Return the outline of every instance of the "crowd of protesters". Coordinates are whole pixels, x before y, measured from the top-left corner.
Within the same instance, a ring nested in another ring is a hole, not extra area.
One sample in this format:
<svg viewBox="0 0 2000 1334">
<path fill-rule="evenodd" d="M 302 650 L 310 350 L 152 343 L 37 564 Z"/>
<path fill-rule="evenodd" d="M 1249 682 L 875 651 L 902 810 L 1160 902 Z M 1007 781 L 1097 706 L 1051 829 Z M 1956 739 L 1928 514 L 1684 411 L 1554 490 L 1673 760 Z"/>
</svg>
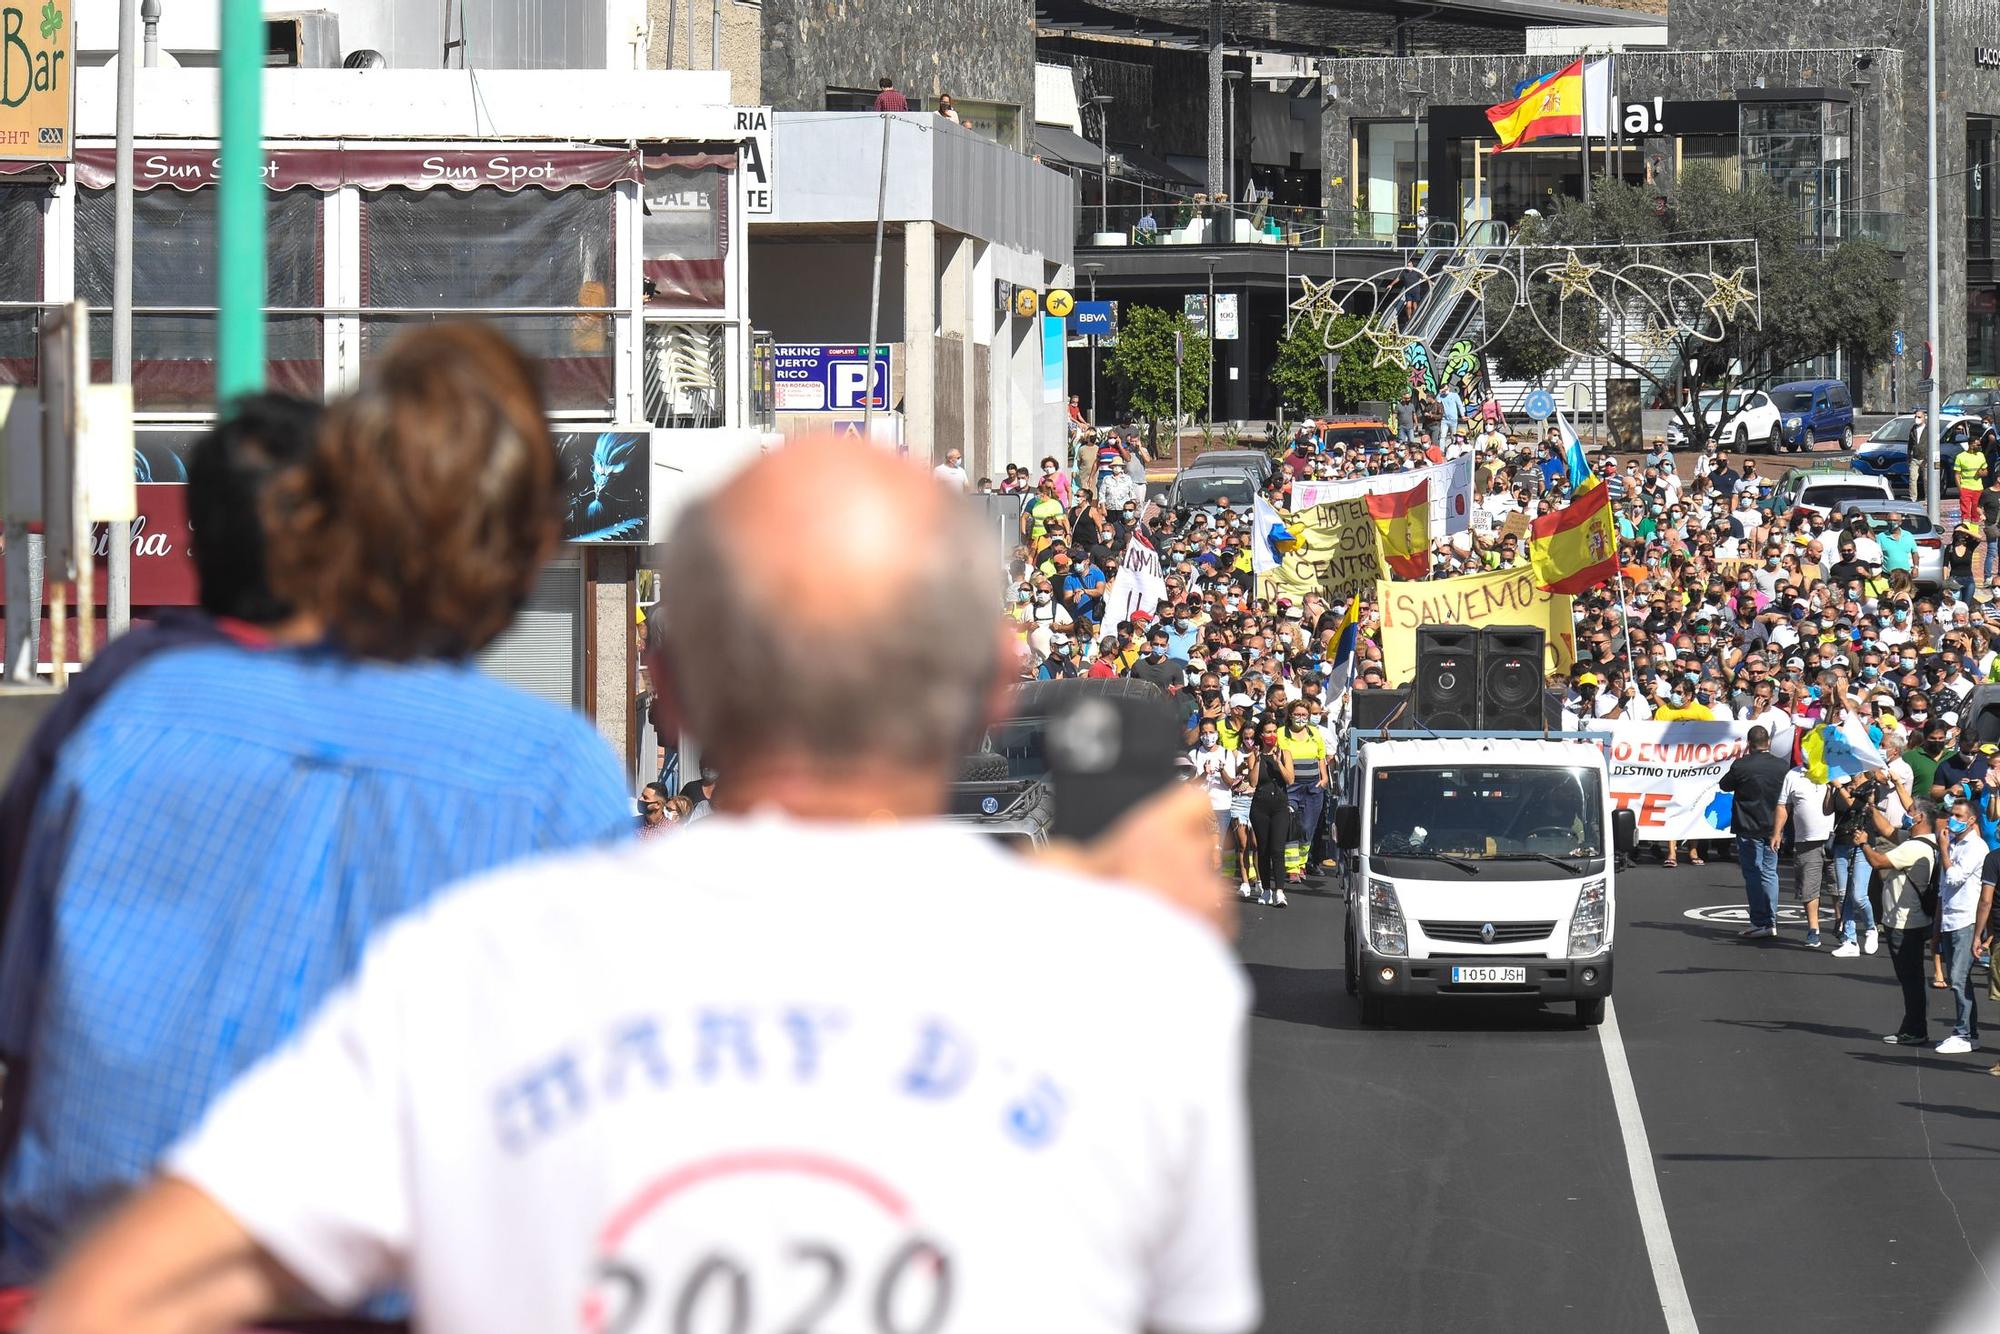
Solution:
<svg viewBox="0 0 2000 1334">
<path fill-rule="evenodd" d="M 1771 851 L 1750 874 L 1773 885 L 1782 847 L 1806 916 L 1803 944 L 1845 956 L 1878 951 L 1886 913 L 1931 987 L 1954 992 L 1961 1004 L 1946 1051 L 1978 1041 L 1970 968 L 1989 957 L 2000 845 L 2000 710 L 1981 729 L 1967 707 L 1975 686 L 2000 680 L 2000 612 L 1992 553 L 2000 536 L 2000 442 L 1989 420 L 1973 438 L 1938 532 L 1891 512 L 1845 518 L 1809 506 L 1776 506 L 1777 467 L 1715 448 L 1675 453 L 1661 443 L 1622 461 L 1603 453 L 1592 462 L 1615 510 L 1621 578 L 1575 598 L 1575 666 L 1549 678 L 1569 720 L 1746 721 L 1783 740 L 1787 819 L 1768 820 L 1750 841 Z M 1253 518 L 1238 504 L 1174 513 L 1138 490 L 1152 462 L 1135 430 L 1098 432 L 1075 426 L 1072 469 L 1045 458 L 1040 477 L 1008 476 L 1001 486 L 1029 492 L 1009 578 L 1025 674 L 1034 678 L 1133 676 L 1169 689 L 1184 705 L 1190 766 L 1213 793 L 1219 854 L 1244 898 L 1284 907 L 1286 886 L 1329 862 L 1328 760 L 1343 684 L 1388 686 L 1372 599 L 1363 596 L 1353 664 L 1334 675 L 1344 605 L 1323 596 L 1265 596 L 1252 572 Z M 1511 432 L 1496 414 L 1470 413 L 1453 393 L 1443 413 L 1404 402 L 1378 443 L 1354 444 L 1310 421 L 1285 432 L 1271 447 L 1276 466 L 1264 494 L 1285 515 L 1292 481 L 1390 474 L 1469 455 L 1473 472 L 1473 522 L 1432 548 L 1432 578 L 1521 566 L 1529 558 L 1516 514 L 1532 519 L 1566 503 L 1575 481 L 1558 431 Z M 1884 878 L 1870 857 L 1902 847 L 1932 827 L 1952 833 L 1946 879 L 1960 889 L 1937 911 L 1882 900 Z M 1865 729 L 1886 760 L 1879 771 L 1829 784 L 1812 782 L 1797 746 L 1817 723 L 1849 718 Z M 1135 531 L 1160 554 L 1165 596 L 1151 609 L 1108 620 L 1105 597 Z M 1660 844 L 1664 866 L 1704 865 L 1703 840 Z M 1750 935 L 1775 935 L 1775 914 L 1759 913 L 1754 894 Z M 1941 579 L 1917 583 L 1926 543 Z M 1939 804 L 1929 826 L 1917 815 L 1920 802 Z M 1910 1017 L 1899 1041 L 1924 1030 Z"/>
</svg>

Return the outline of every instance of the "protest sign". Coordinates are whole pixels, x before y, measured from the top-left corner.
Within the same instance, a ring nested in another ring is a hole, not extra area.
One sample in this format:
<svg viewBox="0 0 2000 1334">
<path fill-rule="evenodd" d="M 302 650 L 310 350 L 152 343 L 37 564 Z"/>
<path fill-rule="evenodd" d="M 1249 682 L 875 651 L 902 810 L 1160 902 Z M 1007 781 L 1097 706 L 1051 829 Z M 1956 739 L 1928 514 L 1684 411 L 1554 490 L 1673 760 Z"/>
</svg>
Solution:
<svg viewBox="0 0 2000 1334">
<path fill-rule="evenodd" d="M 1449 579 L 1412 582 L 1378 582 L 1374 591 L 1381 618 L 1381 639 L 1386 677 L 1392 686 L 1407 683 L 1415 673 L 1415 630 L 1423 624 L 1522 626 L 1546 629 L 1547 671 L 1567 671 L 1575 661 L 1573 598 L 1546 592 L 1537 587 L 1531 567 L 1524 566 Z"/>
<path fill-rule="evenodd" d="M 1719 790 L 1720 778 L 1746 749 L 1751 722 L 1598 722 L 1593 729 L 1610 732 L 1610 796 L 1615 808 L 1635 811 L 1640 841 L 1661 841 L 1729 837 L 1733 797 Z M 1772 740 L 1774 753 L 1790 754 L 1792 739 L 1789 727 Z"/>
<path fill-rule="evenodd" d="M 1422 476 L 1429 489 L 1428 498 L 1432 541 L 1467 530 L 1471 520 L 1472 471 L 1470 454 L 1440 464 L 1360 478 L 1330 481 L 1295 481 L 1291 487 L 1291 504 L 1294 511 L 1361 496 L 1406 491 Z"/>
<path fill-rule="evenodd" d="M 1135 531 L 1125 547 L 1117 573 L 1106 591 L 1104 625 L 1113 627 L 1141 611 L 1153 613 L 1165 595 L 1165 586 L 1158 552 L 1140 532 Z"/>
<path fill-rule="evenodd" d="M 1383 573 L 1376 527 L 1363 498 L 1354 497 L 1327 504 L 1293 515 L 1289 523 L 1299 542 L 1292 551 L 1278 553 L 1279 566 L 1266 577 L 1268 596 L 1287 596 L 1296 601 L 1311 592 L 1319 592 L 1331 603 L 1345 601 L 1354 594 L 1371 595 Z"/>
</svg>

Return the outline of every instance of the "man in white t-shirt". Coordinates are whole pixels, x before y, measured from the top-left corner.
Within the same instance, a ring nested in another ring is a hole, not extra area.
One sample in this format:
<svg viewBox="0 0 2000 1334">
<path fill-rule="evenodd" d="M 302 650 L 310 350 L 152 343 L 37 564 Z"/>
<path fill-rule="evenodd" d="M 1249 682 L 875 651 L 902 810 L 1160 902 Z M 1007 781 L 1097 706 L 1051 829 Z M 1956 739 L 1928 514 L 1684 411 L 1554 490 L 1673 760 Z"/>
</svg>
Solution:
<svg viewBox="0 0 2000 1334">
<path fill-rule="evenodd" d="M 962 452 L 955 448 L 947 452 L 944 462 L 933 469 L 933 475 L 940 481 L 961 491 L 970 490 L 970 484 L 968 475 L 962 464 Z"/>
<path fill-rule="evenodd" d="M 1184 827 L 1185 880 L 1212 899 L 1209 801 L 1181 784 L 1119 825 L 1103 850 L 1026 862 L 971 831 L 936 822 L 959 757 L 997 709 L 1007 651 L 978 562 L 904 562 L 898 552 L 974 550 L 976 522 L 917 468 L 866 447 L 805 443 L 760 461 L 683 515 L 661 568 L 665 624 L 688 629 L 651 656 L 662 706 L 725 774 L 712 818 L 675 836 L 525 864 L 460 887 L 370 945 L 357 975 L 285 1050 L 234 1085 L 146 1191 L 82 1248 L 42 1295 L 43 1331 L 238 1328 L 306 1293 L 339 1309 L 389 1285 L 408 1292 L 419 1327 L 441 1330 L 667 1329 L 697 1308 L 718 1327 L 853 1329 L 1239 1334 L 1260 1322 L 1244 1100 L 1247 985 L 1219 935 L 1179 906 L 1100 876 Z"/>
<path fill-rule="evenodd" d="M 1836 819 L 1827 809 L 1826 785 L 1814 782 L 1803 767 L 1795 767 L 1786 774 L 1774 820 L 1772 847 L 1778 847 L 1789 824 L 1793 836 L 1796 899 L 1804 905 L 1807 919 L 1806 945 L 1814 949 L 1821 947 L 1820 918 L 1821 898 L 1834 881 L 1829 845 Z"/>
</svg>

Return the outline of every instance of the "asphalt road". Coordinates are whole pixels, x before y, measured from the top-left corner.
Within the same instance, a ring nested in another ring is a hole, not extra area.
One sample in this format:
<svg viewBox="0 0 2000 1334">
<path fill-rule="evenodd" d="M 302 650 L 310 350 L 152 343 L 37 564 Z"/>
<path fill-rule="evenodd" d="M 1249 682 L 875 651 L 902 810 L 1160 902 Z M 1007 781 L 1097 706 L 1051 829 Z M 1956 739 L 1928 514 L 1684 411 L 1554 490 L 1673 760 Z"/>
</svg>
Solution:
<svg viewBox="0 0 2000 1334">
<path fill-rule="evenodd" d="M 2000 1285 L 2000 1081 L 1986 1072 L 2000 1055 L 2000 1014 L 1989 1014 L 1988 1050 L 1959 1058 L 1883 1045 L 1901 1010 L 1887 952 L 1848 960 L 1805 949 L 1800 925 L 1775 942 L 1740 942 L 1734 925 L 1688 918 L 1688 909 L 1741 904 L 1734 866 L 1644 868 L 1620 876 L 1614 1006 L 1687 1295 L 1700 1331 L 1930 1330 L 1989 1269 Z M 1251 1075 L 1267 1332 L 1420 1329 L 1655 1331 L 1665 1329 L 1598 1033 L 1577 1027 L 1570 1007 L 1442 1003 L 1391 1010 L 1390 1028 L 1364 1030 L 1341 982 L 1341 903 L 1330 891 L 1293 893 L 1291 909 L 1245 908 L 1239 949 L 1256 988 Z M 1931 991 L 1934 1040 L 1949 1031 L 1949 999 Z"/>
</svg>

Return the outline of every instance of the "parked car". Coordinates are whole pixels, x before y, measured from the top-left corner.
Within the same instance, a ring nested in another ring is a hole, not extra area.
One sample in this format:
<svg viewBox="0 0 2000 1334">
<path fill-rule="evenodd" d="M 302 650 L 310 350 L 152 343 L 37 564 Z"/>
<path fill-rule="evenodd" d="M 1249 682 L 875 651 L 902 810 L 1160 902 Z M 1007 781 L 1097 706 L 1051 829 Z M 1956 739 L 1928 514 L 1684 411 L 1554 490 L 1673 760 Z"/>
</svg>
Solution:
<svg viewBox="0 0 2000 1334">
<path fill-rule="evenodd" d="M 1794 450 L 1810 450 L 1822 441 L 1835 440 L 1842 453 L 1852 449 L 1854 408 L 1846 385 L 1842 381 L 1821 379 L 1791 382 L 1774 387 L 1769 393 L 1781 415 L 1781 428 L 1785 444 Z"/>
<path fill-rule="evenodd" d="M 1776 453 L 1784 443 L 1781 416 L 1769 393 L 1762 391 L 1714 391 L 1703 392 L 1698 400 L 1699 413 L 1707 421 L 1709 438 L 1716 441 L 1721 448 L 1745 451 L 1760 447 Z M 1677 417 L 1668 423 L 1667 440 L 1670 449 L 1685 447 L 1689 442 L 1686 431 Z"/>
<path fill-rule="evenodd" d="M 1931 522 L 1923 502 L 1904 500 L 1884 500 L 1872 498 L 1839 501 L 1834 507 L 1834 513 L 1843 520 L 1857 514 L 1866 516 L 1873 530 L 1879 533 L 1887 527 L 1890 513 L 1901 516 L 1904 530 L 1916 538 L 1916 549 L 1911 578 L 1921 587 L 1935 589 L 1943 586 L 1943 533 Z M 1821 564 L 1823 576 L 1838 559 L 1837 545 L 1823 553 Z"/>
<path fill-rule="evenodd" d="M 1276 471 L 1276 460 L 1269 452 L 1256 449 L 1221 449 L 1204 451 L 1188 461 L 1184 473 L 1201 470 L 1248 471 L 1255 473 L 1260 485 Z"/>
<path fill-rule="evenodd" d="M 1790 469 L 1781 477 L 1769 496 L 1760 501 L 1760 508 L 1775 516 L 1788 516 L 1793 509 L 1801 508 L 1820 513 L 1830 512 L 1842 502 L 1871 500 L 1888 501 L 1895 499 L 1886 480 L 1877 476 L 1859 475 L 1852 469 L 1843 469 L 1834 464 Z"/>
<path fill-rule="evenodd" d="M 2000 388 L 1975 388 L 1955 392 L 1945 397 L 1941 404 L 1941 411 L 1948 415 L 1956 414 L 1976 417 L 1985 412 L 2000 411 Z"/>
<path fill-rule="evenodd" d="M 1249 513 L 1267 475 L 1246 465 L 1226 466 L 1200 466 L 1198 462 L 1181 471 L 1168 491 L 1166 504 L 1176 510 L 1216 512 L 1221 499 L 1227 498 L 1232 509 L 1238 513 Z"/>
<path fill-rule="evenodd" d="M 1915 427 L 1914 414 L 1905 414 L 1894 418 L 1873 432 L 1865 446 L 1855 453 L 1850 462 L 1853 471 L 1885 480 L 1897 496 L 1910 496 L 1910 467 L 1909 446 Z M 1948 477 L 1958 454 L 1963 451 L 1972 428 L 1978 424 L 1978 417 L 1945 411 L 1943 430 L 1940 439 L 1940 466 L 1942 474 Z"/>
<path fill-rule="evenodd" d="M 1321 437 L 1327 451 L 1341 446 L 1351 452 L 1357 450 L 1370 456 L 1394 445 L 1395 437 L 1394 429 L 1380 418 L 1354 417 L 1334 417 L 1320 421 Z"/>
</svg>

